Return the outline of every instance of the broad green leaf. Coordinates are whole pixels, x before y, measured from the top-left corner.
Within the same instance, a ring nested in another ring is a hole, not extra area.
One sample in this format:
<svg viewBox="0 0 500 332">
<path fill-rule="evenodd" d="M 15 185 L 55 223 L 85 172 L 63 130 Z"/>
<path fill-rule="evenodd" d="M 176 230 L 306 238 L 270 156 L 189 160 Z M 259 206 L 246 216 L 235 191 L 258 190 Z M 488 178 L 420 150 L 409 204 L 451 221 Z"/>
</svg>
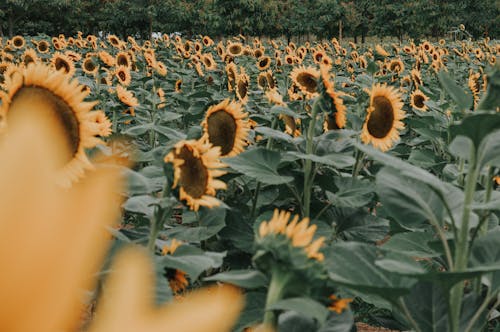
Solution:
<svg viewBox="0 0 500 332">
<path fill-rule="evenodd" d="M 410 293 L 404 296 L 403 300 L 413 319 L 420 329 L 420 331 L 433 332 L 444 332 L 448 331 L 448 301 L 446 292 L 437 284 L 423 281 L 419 281 L 410 291 Z"/>
<path fill-rule="evenodd" d="M 336 244 L 325 250 L 325 263 L 330 279 L 336 283 L 356 290 L 379 295 L 384 298 L 389 300 L 393 300 L 404 294 L 408 293 L 409 289 L 416 283 L 415 279 L 397 275 L 384 270 L 379 267 L 375 264 L 380 250 L 374 246 L 361 243 L 347 242 Z"/>
<path fill-rule="evenodd" d="M 126 135 L 134 136 L 138 136 L 142 135 L 147 132 L 153 128 L 154 124 L 150 123 L 146 123 L 148 124 L 143 124 L 131 127 L 123 131 L 122 133 Z"/>
<path fill-rule="evenodd" d="M 461 123 L 450 126 L 450 131 L 452 139 L 457 136 L 465 136 L 471 139 L 477 151 L 480 145 L 484 138 L 493 132 L 500 129 L 500 113 L 478 113 L 467 116 L 463 119 Z"/>
<path fill-rule="evenodd" d="M 273 138 L 274 139 L 287 142 L 287 143 L 291 143 L 293 141 L 293 137 L 281 131 L 275 130 L 268 127 L 260 126 L 255 129 L 255 132 L 262 134 L 265 137 Z"/>
<path fill-rule="evenodd" d="M 368 181 L 364 181 L 350 178 L 344 178 L 338 177 L 334 179 L 335 184 L 339 189 L 337 192 L 333 193 L 326 191 L 327 198 L 333 206 L 338 207 L 356 208 L 365 206 L 372 201 L 375 189 L 374 185 Z"/>
<path fill-rule="evenodd" d="M 290 298 L 278 301 L 265 310 L 289 310 L 297 312 L 310 318 L 316 319 L 321 325 L 325 322 L 328 315 L 328 309 L 322 304 L 309 298 L 303 297 L 299 297 L 295 298 Z"/>
<path fill-rule="evenodd" d="M 249 150 L 242 153 L 235 157 L 229 158 L 224 158 L 223 162 L 235 170 L 245 175 L 256 179 L 260 182 L 268 184 L 281 184 L 289 182 L 293 180 L 293 178 L 289 176 L 280 176 L 277 170 L 282 155 L 278 152 L 269 150 L 262 148 L 257 148 L 255 149 Z"/>
<path fill-rule="evenodd" d="M 299 312 L 295 311 L 287 311 L 279 315 L 278 321 L 277 332 L 296 332 L 311 331 L 315 331 L 317 325 L 314 320 L 307 316 Z"/>
<path fill-rule="evenodd" d="M 438 77 L 441 85 L 451 97 L 458 105 L 460 110 L 469 110 L 473 104 L 472 96 L 457 85 L 455 81 L 443 70 L 438 73 Z"/>
<path fill-rule="evenodd" d="M 440 255 L 440 254 L 429 247 L 427 243 L 433 239 L 434 235 L 429 232 L 409 232 L 407 233 L 400 233 L 392 236 L 387 242 L 382 245 L 382 248 L 389 251 L 400 252 L 416 257 L 434 257 Z"/>
<path fill-rule="evenodd" d="M 375 244 L 376 242 L 384 239 L 389 232 L 389 221 L 380 217 L 371 214 L 361 209 L 355 209 L 353 214 L 341 215 L 336 218 L 337 228 L 337 235 L 338 235 L 344 238 L 348 241 L 355 241 Z"/>
<path fill-rule="evenodd" d="M 192 225 L 187 226 L 179 225 L 165 232 L 164 233 L 170 237 L 185 241 L 198 242 L 208 239 L 218 233 L 225 225 L 225 221 L 226 209 L 221 208 L 208 209 L 204 208 L 199 210 L 199 222 L 197 227 L 193 227 Z"/>
<path fill-rule="evenodd" d="M 247 292 L 245 295 L 245 306 L 235 327 L 234 326 L 234 331 L 238 332 L 242 332 L 246 327 L 252 327 L 257 324 L 261 323 L 264 315 L 265 301 L 266 297 L 266 293 L 260 292 Z"/>
<path fill-rule="evenodd" d="M 206 281 L 219 281 L 232 284 L 247 289 L 253 289 L 267 286 L 269 282 L 268 278 L 261 272 L 256 270 L 235 270 L 231 271 L 223 272 L 203 279 Z"/>
<path fill-rule="evenodd" d="M 152 218 L 155 210 L 155 206 L 159 204 L 160 200 L 157 198 L 147 195 L 142 195 L 138 196 L 134 196 L 129 198 L 123 205 L 124 209 L 131 212 L 140 213 Z"/>
<path fill-rule="evenodd" d="M 312 161 L 317 163 L 332 166 L 340 169 L 345 168 L 354 165 L 355 159 L 350 155 L 338 153 L 339 154 L 331 154 L 320 156 L 312 154 L 307 154 L 294 151 L 290 151 L 286 154 L 302 159 L 312 160 Z"/>
<path fill-rule="evenodd" d="M 354 319 L 353 314 L 351 310 L 344 310 L 340 315 L 334 312 L 331 312 L 325 323 L 321 326 L 318 332 L 350 332 L 354 323 Z"/>
</svg>

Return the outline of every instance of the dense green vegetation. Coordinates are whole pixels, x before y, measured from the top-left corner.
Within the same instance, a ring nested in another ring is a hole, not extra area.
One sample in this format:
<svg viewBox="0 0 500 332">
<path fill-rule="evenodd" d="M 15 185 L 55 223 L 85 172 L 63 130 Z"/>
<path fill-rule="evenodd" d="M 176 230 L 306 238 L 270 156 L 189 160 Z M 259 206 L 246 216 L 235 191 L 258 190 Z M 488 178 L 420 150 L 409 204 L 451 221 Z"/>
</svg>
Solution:
<svg viewBox="0 0 500 332">
<path fill-rule="evenodd" d="M 43 31 L 48 34 L 64 34 L 73 35 L 78 31 L 95 34 L 99 31 L 108 31 L 123 37 L 127 35 L 146 36 L 153 31 L 172 32 L 177 31 L 189 35 L 201 33 L 217 36 L 239 34 L 265 36 L 304 36 L 315 35 L 319 37 L 353 37 L 362 42 L 366 36 L 392 36 L 400 38 L 410 37 L 415 38 L 448 36 L 453 38 L 459 24 L 464 24 L 469 35 L 476 38 L 487 36 L 497 39 L 500 35 L 500 0 L 494 0 L 429 0 L 374 1 L 364 0 L 189 0 L 183 1 L 169 0 L 4 0 L 0 4 L 0 35 L 33 34 Z"/>
</svg>

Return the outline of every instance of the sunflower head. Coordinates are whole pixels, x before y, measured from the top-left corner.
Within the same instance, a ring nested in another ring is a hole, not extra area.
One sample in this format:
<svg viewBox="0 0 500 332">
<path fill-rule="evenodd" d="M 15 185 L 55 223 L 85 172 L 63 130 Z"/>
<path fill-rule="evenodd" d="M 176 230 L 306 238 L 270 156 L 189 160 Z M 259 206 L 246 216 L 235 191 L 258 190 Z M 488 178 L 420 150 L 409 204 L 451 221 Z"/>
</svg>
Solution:
<svg viewBox="0 0 500 332">
<path fill-rule="evenodd" d="M 56 70 L 61 71 L 71 76 L 75 73 L 75 68 L 74 63 L 72 59 L 66 55 L 59 52 L 55 52 L 51 60 L 52 65 L 53 65 Z"/>
<path fill-rule="evenodd" d="M 323 110 L 327 113 L 325 119 L 324 127 L 325 131 L 344 128 L 346 124 L 346 107 L 343 103 L 340 92 L 335 91 L 333 82 L 331 82 L 329 71 L 329 67 L 324 65 L 320 65 L 321 82 L 322 84 L 320 89 L 323 100 Z"/>
<path fill-rule="evenodd" d="M 97 63 L 94 59 L 93 57 L 86 57 L 83 62 L 81 66 L 82 69 L 84 73 L 91 75 L 96 75 L 96 72 L 97 74 L 99 68 Z"/>
<path fill-rule="evenodd" d="M 247 140 L 249 131 L 248 114 L 242 111 L 241 103 L 231 102 L 227 99 L 222 102 L 209 108 L 205 117 L 202 123 L 204 134 L 203 139 L 215 146 L 221 148 L 221 156 L 226 157 L 234 156 L 242 152 Z"/>
<path fill-rule="evenodd" d="M 271 58 L 268 56 L 260 56 L 262 57 L 258 58 L 257 64 L 257 68 L 262 71 L 263 71 L 269 68 L 271 64 Z"/>
<path fill-rule="evenodd" d="M 375 84 L 370 92 L 370 104 L 368 108 L 361 135 L 362 142 L 366 144 L 371 144 L 375 147 L 383 151 L 389 150 L 399 138 L 399 130 L 404 129 L 404 124 L 400 121 L 406 116 L 402 108 L 403 104 L 401 100 L 401 95 L 397 90 L 384 84 Z"/>
<path fill-rule="evenodd" d="M 40 63 L 33 63 L 24 68 L 20 68 L 15 75 L 6 78 L 5 85 L 7 93 L 2 100 L 0 108 L 0 117 L 5 122 L 2 131 L 8 130 L 9 126 L 14 125 L 18 119 L 23 119 L 32 112 L 52 120 L 60 130 L 65 140 L 66 150 L 65 159 L 62 163 L 59 181 L 61 185 L 68 186 L 74 181 L 82 177 L 85 170 L 93 168 L 85 153 L 85 149 L 91 148 L 103 143 L 98 136 L 109 136 L 111 123 L 106 121 L 103 112 L 91 111 L 97 102 L 84 102 L 88 94 L 76 80 L 71 80 L 70 76 Z M 100 118 L 100 123 L 96 122 L 96 117 Z"/>
<path fill-rule="evenodd" d="M 179 186 L 179 198 L 186 201 L 187 205 L 193 210 L 197 211 L 200 206 L 213 207 L 221 204 L 214 196 L 217 189 L 226 189 L 226 184 L 215 178 L 226 173 L 218 169 L 226 166 L 219 161 L 220 151 L 220 147 L 212 147 L 210 143 L 192 140 L 178 142 L 170 153 L 164 159 L 166 163 L 172 163 L 174 168 L 174 175 L 173 188 Z"/>
<path fill-rule="evenodd" d="M 243 47 L 241 43 L 237 42 L 233 43 L 229 43 L 227 47 L 227 53 L 233 57 L 241 55 L 243 52 Z"/>
<path fill-rule="evenodd" d="M 318 80 L 320 77 L 320 72 L 315 68 L 310 66 L 308 67 L 301 66 L 293 69 L 290 76 L 294 84 L 305 94 L 307 98 L 312 98 L 318 95 Z"/>
<path fill-rule="evenodd" d="M 24 47 L 26 43 L 24 37 L 17 35 L 12 38 L 12 46 L 17 49 L 20 49 Z"/>
<path fill-rule="evenodd" d="M 423 111 L 427 111 L 428 108 L 426 104 L 425 106 L 425 102 L 429 99 L 423 92 L 417 89 L 411 94 L 410 99 L 411 99 L 410 103 L 412 107 L 418 110 Z"/>
<path fill-rule="evenodd" d="M 50 44 L 46 40 L 42 40 L 38 42 L 37 47 L 37 51 L 40 53 L 44 54 L 49 52 L 50 50 Z"/>
<path fill-rule="evenodd" d="M 236 82 L 236 95 L 238 99 L 242 104 L 246 104 L 248 100 L 249 82 L 249 77 L 245 72 L 244 68 L 241 68 L 240 73 L 237 77 Z"/>
</svg>

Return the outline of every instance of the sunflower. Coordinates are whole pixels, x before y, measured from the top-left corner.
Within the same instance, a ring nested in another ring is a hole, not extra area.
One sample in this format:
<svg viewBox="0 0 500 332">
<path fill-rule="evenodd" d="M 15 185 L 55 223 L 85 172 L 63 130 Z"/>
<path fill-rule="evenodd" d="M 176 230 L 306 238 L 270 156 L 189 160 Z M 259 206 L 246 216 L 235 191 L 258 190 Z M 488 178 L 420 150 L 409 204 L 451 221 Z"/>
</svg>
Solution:
<svg viewBox="0 0 500 332">
<path fill-rule="evenodd" d="M 285 57 L 285 63 L 289 65 L 293 65 L 294 63 L 294 56 L 289 54 L 288 53 Z"/>
<path fill-rule="evenodd" d="M 390 71 L 395 73 L 400 74 L 404 71 L 405 67 L 403 61 L 399 58 L 398 58 L 391 60 L 391 62 L 389 64 L 389 69 Z"/>
<path fill-rule="evenodd" d="M 189 283 L 186 277 L 186 273 L 180 270 L 172 268 L 165 268 L 165 273 L 164 275 L 167 279 L 170 287 L 173 293 L 177 294 L 185 290 Z M 162 256 L 170 255 L 174 254 L 177 248 L 182 245 L 182 242 L 172 239 L 169 245 L 163 246 L 162 251 Z"/>
<path fill-rule="evenodd" d="M 120 51 L 115 57 L 115 61 L 116 65 L 120 66 L 131 67 L 131 59 L 129 53 L 124 51 Z"/>
<path fill-rule="evenodd" d="M 99 51 L 98 54 L 99 58 L 109 67 L 111 67 L 115 65 L 115 58 L 106 51 Z"/>
<path fill-rule="evenodd" d="M 180 93 L 182 90 L 182 81 L 183 80 L 179 79 L 177 81 L 176 79 L 175 86 L 175 91 L 176 93 Z"/>
<path fill-rule="evenodd" d="M 119 83 L 125 86 L 126 86 L 130 85 L 131 81 L 131 77 L 130 70 L 128 67 L 124 66 L 117 66 L 115 70 L 115 75 L 117 78 Z"/>
<path fill-rule="evenodd" d="M 168 71 L 167 70 L 166 66 L 163 62 L 159 61 L 155 61 L 153 67 L 157 73 L 161 76 L 166 76 Z"/>
<path fill-rule="evenodd" d="M 40 53 L 44 54 L 49 52 L 50 50 L 50 45 L 46 40 L 42 40 L 38 42 L 37 47 L 37 51 Z"/>
<path fill-rule="evenodd" d="M 24 52 L 21 58 L 22 63 L 26 66 L 31 63 L 34 63 L 38 61 L 39 59 L 35 50 L 31 48 L 27 48 Z"/>
<path fill-rule="evenodd" d="M 220 103 L 209 108 L 202 123 L 204 134 L 201 140 L 206 140 L 214 146 L 221 148 L 220 153 L 222 157 L 232 157 L 242 152 L 250 130 L 247 118 L 248 114 L 242 111 L 242 104 L 230 101 L 226 99 Z"/>
<path fill-rule="evenodd" d="M 475 73 L 471 70 L 469 75 L 468 82 L 468 86 L 472 93 L 474 102 L 474 107 L 476 106 L 479 100 L 479 94 L 481 90 L 481 85 L 479 80 L 481 76 L 481 74 L 479 73 Z"/>
<path fill-rule="evenodd" d="M 375 84 L 370 93 L 370 104 L 367 110 L 367 115 L 362 129 L 361 138 L 363 143 L 367 144 L 371 143 L 374 147 L 384 151 L 388 151 L 399 138 L 399 130 L 404 129 L 404 124 L 400 121 L 404 118 L 405 114 L 402 110 L 403 105 L 400 93 L 395 89 L 384 84 Z"/>
<path fill-rule="evenodd" d="M 423 85 L 423 80 L 422 82 L 421 74 L 420 70 L 416 69 L 412 69 L 410 75 L 411 73 L 411 78 L 416 87 L 418 88 L 418 87 Z"/>
<path fill-rule="evenodd" d="M 51 62 L 54 68 L 59 71 L 62 71 L 67 74 L 71 76 L 75 74 L 75 69 L 74 62 L 67 56 L 66 55 L 59 52 L 55 52 L 51 58 Z"/>
<path fill-rule="evenodd" d="M 290 76 L 294 84 L 299 87 L 301 91 L 305 94 L 307 98 L 312 98 L 318 95 L 318 84 L 317 80 L 320 78 L 320 73 L 317 69 L 310 66 L 308 67 L 301 66 L 293 69 Z"/>
<path fill-rule="evenodd" d="M 177 143 L 174 148 L 163 160 L 167 163 L 172 163 L 174 168 L 174 177 L 173 188 L 180 186 L 179 193 L 180 200 L 185 200 L 187 204 L 192 210 L 197 211 L 200 206 L 213 207 L 221 204 L 214 196 L 217 189 L 226 189 L 226 184 L 216 178 L 226 173 L 218 169 L 226 166 L 219 161 L 220 153 L 220 148 L 216 147 L 212 147 L 209 143 L 192 140 L 184 140 Z"/>
<path fill-rule="evenodd" d="M 74 62 L 76 62 L 80 61 L 82 57 L 79 53 L 69 50 L 64 53 L 64 54 L 68 57 Z"/>
<path fill-rule="evenodd" d="M 97 102 L 83 102 L 88 94 L 83 92 L 77 80 L 71 80 L 70 76 L 60 71 L 56 71 L 41 63 L 35 63 L 19 70 L 19 74 L 7 77 L 5 84 L 7 93 L 4 97 L 0 109 L 0 118 L 7 122 L 7 126 L 24 117 L 31 112 L 42 113 L 44 117 L 53 119 L 59 126 L 66 139 L 67 152 L 58 181 L 62 186 L 69 186 L 73 182 L 83 176 L 85 170 L 94 168 L 85 154 L 85 149 L 94 147 L 103 142 L 96 136 L 107 136 L 110 123 L 108 122 L 101 125 L 97 124 L 95 120 L 96 115 L 102 118 L 100 113 L 92 110 Z"/>
<path fill-rule="evenodd" d="M 378 55 L 382 57 L 388 57 L 389 55 L 389 53 L 379 44 L 378 43 L 375 47 L 375 50 Z"/>
<path fill-rule="evenodd" d="M 261 71 L 263 71 L 269 68 L 271 64 L 271 58 L 268 56 L 262 56 L 258 59 L 257 64 L 257 68 Z"/>
<path fill-rule="evenodd" d="M 257 48 L 253 50 L 253 53 L 254 57 L 258 59 L 259 58 L 263 56 L 264 54 L 264 50 L 261 48 Z"/>
<path fill-rule="evenodd" d="M 423 92 L 417 89 L 411 94 L 410 99 L 410 105 L 414 108 L 421 111 L 427 111 L 428 108 L 426 104 L 425 106 L 425 102 L 429 99 Z"/>
<path fill-rule="evenodd" d="M 139 105 L 137 98 L 135 98 L 132 91 L 128 91 L 127 89 L 120 85 L 116 85 L 116 93 L 120 101 L 126 105 L 131 107 L 135 107 Z"/>
<path fill-rule="evenodd" d="M 209 47 L 213 45 L 214 43 L 214 41 L 208 36 L 204 36 L 202 39 L 203 44 L 207 47 Z"/>
<path fill-rule="evenodd" d="M 201 61 L 202 61 L 207 71 L 212 71 L 217 69 L 217 65 L 214 59 L 213 58 L 212 54 L 208 53 L 207 54 L 203 54 L 201 57 Z"/>
<path fill-rule="evenodd" d="M 272 235 L 282 235 L 289 239 L 293 247 L 299 247 L 303 249 L 308 258 L 314 259 L 318 261 L 324 261 L 324 255 L 318 251 L 325 241 L 325 237 L 320 237 L 313 241 L 313 239 L 317 226 L 313 225 L 309 226 L 309 218 L 304 218 L 299 223 L 299 216 L 297 215 L 290 221 L 291 214 L 292 213 L 275 209 L 271 220 L 262 222 L 259 227 L 258 236 L 262 238 Z"/>
<path fill-rule="evenodd" d="M 234 43 L 230 42 L 227 47 L 226 50 L 226 52 L 230 55 L 234 57 L 241 55 L 243 52 L 243 47 L 241 43 L 237 42 Z"/>
<path fill-rule="evenodd" d="M 86 74 L 93 75 L 95 76 L 98 71 L 99 68 L 97 63 L 96 63 L 92 57 L 86 57 L 83 62 L 81 67 L 82 69 Z"/>
<path fill-rule="evenodd" d="M 257 84 L 260 89 L 264 90 L 268 88 L 268 83 L 267 76 L 266 72 L 260 72 L 257 78 Z"/>
<path fill-rule="evenodd" d="M 26 43 L 24 37 L 17 35 L 18 36 L 14 36 L 11 40 L 12 40 L 12 46 L 17 49 L 20 49 L 24 47 Z"/>
<path fill-rule="evenodd" d="M 239 100 L 242 104 L 246 104 L 248 100 L 249 78 L 249 77 L 245 72 L 244 68 L 242 66 L 240 73 L 237 77 L 236 84 L 236 95 Z"/>
<path fill-rule="evenodd" d="M 340 299 L 335 295 L 330 295 L 328 299 L 332 300 L 332 304 L 328 307 L 328 309 L 335 312 L 340 315 L 348 306 L 353 300 L 354 299 L 348 298 Z"/>
<path fill-rule="evenodd" d="M 325 131 L 344 128 L 346 124 L 346 107 L 343 103 L 342 97 L 340 97 L 342 93 L 340 93 L 334 90 L 334 86 L 331 81 L 329 71 L 329 67 L 321 64 L 320 70 L 321 78 L 325 91 L 328 109 L 328 113 L 325 118 L 324 127 Z"/>
<path fill-rule="evenodd" d="M 114 47 L 117 48 L 121 48 L 123 42 L 115 35 L 113 34 L 109 35 L 107 37 L 108 42 Z"/>
</svg>

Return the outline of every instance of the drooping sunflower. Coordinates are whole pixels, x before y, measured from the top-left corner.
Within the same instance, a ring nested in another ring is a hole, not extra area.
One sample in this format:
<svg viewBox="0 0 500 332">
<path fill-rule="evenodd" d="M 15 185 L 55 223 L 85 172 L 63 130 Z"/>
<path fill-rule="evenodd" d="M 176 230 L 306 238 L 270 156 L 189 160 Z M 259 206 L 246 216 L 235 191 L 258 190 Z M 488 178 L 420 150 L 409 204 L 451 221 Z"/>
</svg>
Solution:
<svg viewBox="0 0 500 332">
<path fill-rule="evenodd" d="M 226 189 L 226 184 L 216 178 L 226 173 L 219 169 L 226 166 L 219 161 L 220 153 L 220 148 L 211 146 L 210 143 L 192 140 L 184 140 L 177 143 L 174 148 L 163 160 L 167 163 L 172 163 L 174 167 L 174 177 L 173 188 L 180 186 L 179 193 L 179 198 L 186 201 L 187 205 L 196 212 L 200 206 L 213 207 L 220 205 L 220 202 L 214 196 L 217 189 Z"/>
<path fill-rule="evenodd" d="M 236 82 L 236 95 L 239 100 L 242 104 L 246 104 L 248 100 L 249 81 L 249 77 L 245 72 L 244 67 L 241 67 L 240 73 L 237 77 Z"/>
<path fill-rule="evenodd" d="M 98 55 L 102 62 L 103 61 L 105 65 L 109 67 L 113 67 L 115 64 L 115 58 L 110 54 L 106 51 L 102 50 L 104 51 L 100 51 L 99 50 Z"/>
<path fill-rule="evenodd" d="M 411 78 L 416 87 L 418 88 L 418 87 L 423 85 L 423 82 L 421 76 L 421 71 L 415 68 L 413 70 L 412 68 L 410 75 L 411 73 Z"/>
<path fill-rule="evenodd" d="M 303 249 L 308 258 L 320 261 L 324 261 L 324 255 L 319 251 L 325 240 L 325 237 L 320 237 L 313 241 L 313 239 L 317 226 L 315 225 L 309 225 L 309 218 L 304 218 L 299 223 L 299 216 L 296 214 L 290 222 L 291 213 L 286 211 L 281 211 L 275 209 L 271 220 L 262 222 L 259 227 L 258 236 L 260 238 L 264 238 L 270 236 L 282 235 L 288 238 L 292 247 L 298 247 Z"/>
<path fill-rule="evenodd" d="M 85 102 L 88 93 L 83 91 L 77 80 L 71 80 L 71 76 L 55 70 L 48 66 L 40 63 L 33 63 L 24 68 L 19 69 L 19 74 L 6 77 L 5 86 L 7 92 L 3 99 L 0 108 L 0 118 L 6 122 L 6 126 L 1 126 L 6 130 L 19 119 L 23 119 L 31 112 L 35 112 L 53 120 L 58 126 L 66 139 L 65 145 L 67 148 L 65 158 L 58 181 L 62 186 L 69 186 L 84 175 L 85 170 L 92 169 L 93 167 L 84 150 L 103 143 L 98 136 L 107 136 L 110 132 L 110 121 L 106 122 L 104 114 L 99 111 L 92 111 L 97 102 Z"/>
<path fill-rule="evenodd" d="M 293 69 L 290 76 L 294 84 L 299 87 L 300 90 L 305 94 L 307 98 L 312 98 L 318 95 L 318 84 L 317 80 L 318 80 L 320 76 L 320 72 L 315 68 L 311 66 L 307 67 L 301 66 Z"/>
<path fill-rule="evenodd" d="M 405 67 L 403 61 L 399 58 L 398 58 L 391 60 L 391 62 L 389 64 L 389 69 L 390 71 L 395 73 L 400 74 L 404 71 Z"/>
<path fill-rule="evenodd" d="M 248 121 L 248 114 L 242 110 L 242 104 L 226 99 L 220 103 L 209 108 L 201 125 L 202 125 L 204 132 L 202 139 L 221 149 L 220 153 L 222 157 L 229 157 L 234 156 L 242 152 L 246 143 L 250 129 Z"/>
<path fill-rule="evenodd" d="M 375 51 L 379 56 L 384 57 L 388 57 L 390 54 L 379 44 L 378 43 L 375 47 Z"/>
<path fill-rule="evenodd" d="M 217 69 L 217 65 L 214 59 L 213 58 L 212 54 L 208 53 L 201 55 L 201 60 L 203 63 L 207 71 L 212 71 Z"/>
<path fill-rule="evenodd" d="M 260 89 L 264 90 L 268 88 L 268 85 L 267 76 L 265 72 L 260 72 L 257 78 L 257 84 Z"/>
<path fill-rule="evenodd" d="M 343 103 L 343 99 L 341 97 L 342 93 L 335 91 L 333 82 L 331 81 L 329 71 L 329 67 L 321 64 L 320 68 L 321 80 L 324 87 L 325 93 L 324 98 L 328 101 L 327 103 L 328 111 L 325 117 L 324 128 L 325 131 L 344 128 L 346 124 L 346 107 Z"/>
<path fill-rule="evenodd" d="M 414 108 L 420 111 L 427 111 L 428 109 L 427 105 L 425 105 L 425 100 L 426 102 L 429 98 L 423 92 L 417 89 L 418 90 L 413 91 L 410 96 L 410 105 Z"/>
<path fill-rule="evenodd" d="M 115 69 L 115 75 L 117 78 L 119 83 L 125 86 L 129 86 L 131 82 L 131 75 L 129 67 L 123 66 L 117 66 Z"/>
<path fill-rule="evenodd" d="M 182 81 L 183 80 L 180 79 L 176 80 L 175 85 L 175 89 L 174 89 L 176 93 L 180 93 L 182 90 Z"/>
<path fill-rule="evenodd" d="M 159 61 L 155 61 L 153 65 L 153 67 L 157 73 L 161 76 L 166 76 L 168 71 L 166 66 L 163 62 Z"/>
<path fill-rule="evenodd" d="M 400 121 L 406 116 L 402 109 L 403 105 L 400 93 L 395 89 L 384 84 L 375 84 L 370 92 L 370 104 L 367 110 L 367 115 L 363 127 L 361 135 L 361 140 L 366 144 L 371 144 L 382 151 L 388 151 L 399 138 L 399 130 L 404 129 L 404 124 Z"/>
<path fill-rule="evenodd" d="M 51 58 L 51 62 L 54 68 L 59 71 L 62 71 L 67 74 L 71 76 L 73 76 L 75 72 L 75 68 L 74 63 L 68 56 L 59 52 L 55 52 Z"/>
<path fill-rule="evenodd" d="M 128 90 L 124 87 L 120 85 L 116 85 L 116 92 L 118 97 L 120 101 L 126 105 L 131 107 L 135 107 L 139 105 L 139 103 L 137 99 L 133 94 L 133 92 Z"/>
<path fill-rule="evenodd" d="M 471 91 L 473 96 L 474 106 L 474 108 L 477 104 L 479 100 L 479 96 L 481 89 L 481 85 L 480 80 L 481 74 L 479 73 L 475 73 L 471 70 L 469 74 L 468 82 L 468 86 Z"/>
<path fill-rule="evenodd" d="M 257 68 L 261 71 L 263 71 L 269 68 L 271 64 L 271 58 L 268 56 L 260 56 L 262 57 L 258 58 L 257 64 Z"/>
</svg>

